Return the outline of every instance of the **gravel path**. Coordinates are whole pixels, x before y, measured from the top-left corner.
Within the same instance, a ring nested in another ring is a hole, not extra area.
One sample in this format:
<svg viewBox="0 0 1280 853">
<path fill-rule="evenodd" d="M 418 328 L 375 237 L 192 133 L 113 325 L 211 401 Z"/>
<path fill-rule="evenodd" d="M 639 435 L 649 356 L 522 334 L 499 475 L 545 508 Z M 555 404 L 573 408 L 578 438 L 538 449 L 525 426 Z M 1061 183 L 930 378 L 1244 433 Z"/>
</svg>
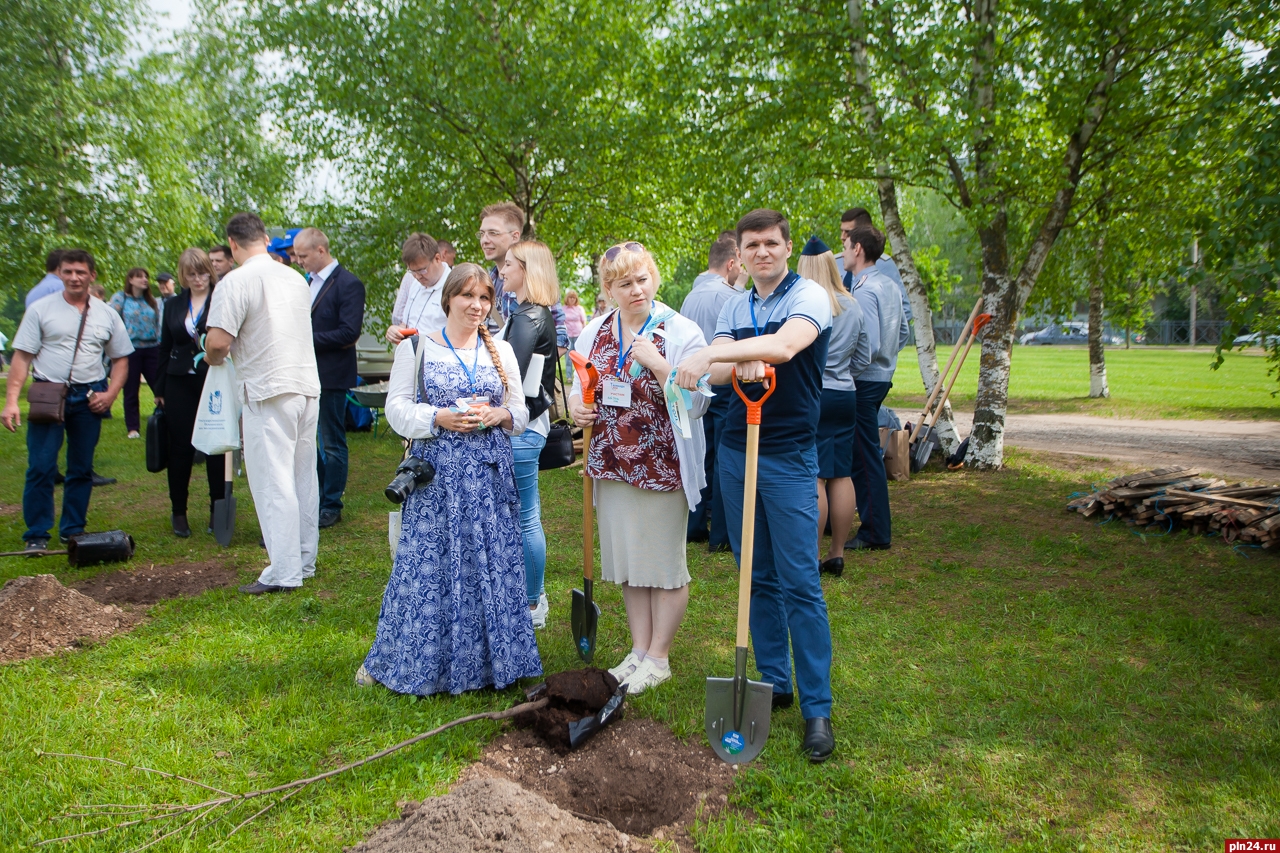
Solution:
<svg viewBox="0 0 1280 853">
<path fill-rule="evenodd" d="M 1172 464 L 1194 465 L 1223 476 L 1239 479 L 1280 481 L 1280 421 L 1182 420 L 1127 420 L 1084 415 L 1062 414 L 1058 415 L 1010 415 L 1006 423 L 1006 444 L 1019 448 L 1109 459 L 1149 467 Z M 972 412 L 956 412 L 957 423 L 961 436 L 970 434 Z"/>
</svg>

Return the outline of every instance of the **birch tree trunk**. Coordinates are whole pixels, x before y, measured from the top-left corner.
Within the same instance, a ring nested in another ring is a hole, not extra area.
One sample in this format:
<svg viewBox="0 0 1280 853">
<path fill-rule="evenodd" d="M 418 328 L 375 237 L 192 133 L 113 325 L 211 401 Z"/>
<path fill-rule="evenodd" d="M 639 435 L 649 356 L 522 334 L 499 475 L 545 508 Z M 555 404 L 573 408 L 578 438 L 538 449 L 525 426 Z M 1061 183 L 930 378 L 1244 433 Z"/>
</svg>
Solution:
<svg viewBox="0 0 1280 853">
<path fill-rule="evenodd" d="M 893 258 L 901 276 L 913 314 L 918 365 L 925 394 L 930 393 L 937 383 L 940 375 L 928 295 L 914 261 L 910 243 L 900 214 L 896 193 L 896 184 L 891 174 L 885 152 L 880 114 L 871 88 L 862 0 L 847 0 L 848 15 L 852 30 L 851 47 L 855 70 L 855 88 L 864 124 L 874 155 L 878 195 L 887 238 L 893 249 Z M 948 456 L 956 451 L 960 444 L 949 401 L 944 406 L 936 425 L 938 435 Z"/>
<path fill-rule="evenodd" d="M 1103 269 L 1102 259 L 1105 238 L 1100 236 L 1097 245 L 1097 263 L 1095 273 L 1091 278 L 1089 290 L 1089 316 L 1088 341 L 1090 380 L 1089 398 L 1110 398 L 1106 375 L 1105 352 L 1102 335 L 1103 331 L 1104 300 L 1102 283 Z"/>
</svg>

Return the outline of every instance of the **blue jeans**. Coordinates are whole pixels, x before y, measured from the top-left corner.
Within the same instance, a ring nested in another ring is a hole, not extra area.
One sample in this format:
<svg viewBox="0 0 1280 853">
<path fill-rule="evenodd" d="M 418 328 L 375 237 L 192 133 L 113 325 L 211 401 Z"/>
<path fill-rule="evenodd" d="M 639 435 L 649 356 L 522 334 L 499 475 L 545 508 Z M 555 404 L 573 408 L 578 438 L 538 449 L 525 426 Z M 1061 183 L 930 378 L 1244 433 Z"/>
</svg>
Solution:
<svg viewBox="0 0 1280 853">
<path fill-rule="evenodd" d="M 856 431 L 854 445 L 852 478 L 855 490 L 858 513 L 861 521 L 856 537 L 871 544 L 891 544 L 891 522 L 887 479 L 879 437 L 879 409 L 893 384 L 889 382 L 870 382 L 858 381 L 856 389 Z"/>
<path fill-rule="evenodd" d="M 716 485 L 716 459 L 728 409 L 729 395 L 734 393 L 731 385 L 713 387 L 715 394 L 707 411 L 701 418 L 706 442 L 706 451 L 704 460 L 707 484 L 701 491 L 701 498 L 697 508 L 690 513 L 687 534 L 687 539 L 694 540 L 698 531 L 709 532 L 708 545 L 713 548 L 729 544 L 723 502 L 720 492 Z"/>
<path fill-rule="evenodd" d="M 348 450 L 345 426 L 346 402 L 346 389 L 322 389 L 319 399 L 318 440 L 317 466 L 320 496 L 319 508 L 321 512 L 340 512 L 343 508 L 342 498 L 348 477 Z"/>
<path fill-rule="evenodd" d="M 830 716 L 832 703 L 830 679 L 832 646 L 827 610 L 821 586 L 815 535 L 818 521 L 816 448 L 759 457 L 750 624 L 757 667 L 765 681 L 772 683 L 775 693 L 792 693 L 792 655 L 802 715 L 806 719 Z M 723 498 L 729 538 L 736 560 L 741 561 L 741 530 L 744 493 L 745 453 L 722 445 L 719 455 L 719 483 Z"/>
<path fill-rule="evenodd" d="M 101 392 L 106 390 L 108 382 L 105 378 L 96 383 L 71 385 L 66 402 L 63 424 L 27 423 L 28 464 L 23 497 L 24 520 L 28 527 L 23 536 L 24 541 L 47 540 L 54 522 L 54 479 L 57 472 L 57 461 L 65 433 L 67 441 L 67 465 L 59 534 L 65 537 L 84 532 L 92 487 L 93 459 L 100 434 L 102 417 L 89 410 L 87 395 L 90 390 Z"/>
<path fill-rule="evenodd" d="M 514 468 L 521 509 L 521 525 L 528 603 L 535 606 L 544 591 L 544 581 L 546 558 L 546 540 L 540 517 L 540 498 L 538 486 L 538 466 L 540 454 L 547 439 L 530 429 L 511 438 L 514 457 Z"/>
</svg>

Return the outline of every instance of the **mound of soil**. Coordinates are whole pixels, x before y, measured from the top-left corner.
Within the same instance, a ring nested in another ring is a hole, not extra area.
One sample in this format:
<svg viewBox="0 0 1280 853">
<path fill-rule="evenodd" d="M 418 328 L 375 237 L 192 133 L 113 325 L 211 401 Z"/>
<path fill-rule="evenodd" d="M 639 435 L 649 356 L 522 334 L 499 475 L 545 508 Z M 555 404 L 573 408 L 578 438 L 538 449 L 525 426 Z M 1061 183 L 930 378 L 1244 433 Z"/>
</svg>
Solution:
<svg viewBox="0 0 1280 853">
<path fill-rule="evenodd" d="M 13 578 L 0 589 L 0 662 L 8 662 L 51 653 L 87 641 L 100 641 L 120 631 L 129 629 L 142 618 L 140 614 L 127 613 L 112 604 L 104 605 L 81 593 L 65 587 L 51 574 Z"/>
<path fill-rule="evenodd" d="M 499 776 L 510 779 L 571 812 L 605 819 L 626 834 L 676 840 L 682 849 L 694 849 L 685 828 L 700 813 L 704 818 L 725 806 L 733 772 L 705 744 L 686 745 L 664 726 L 649 719 L 626 718 L 606 727 L 582 748 L 564 755 L 552 749 L 531 731 L 519 729 L 505 733 L 487 746 L 480 761 L 465 771 L 462 780 Z"/>
<path fill-rule="evenodd" d="M 517 716 L 513 720 L 518 727 L 531 729 L 539 735 L 551 749 L 560 754 L 568 753 L 570 747 L 569 724 L 598 711 L 606 704 L 618 686 L 616 678 L 605 670 L 591 667 L 547 675 L 545 683 L 530 691 L 530 698 L 546 697 L 549 701 L 547 706 L 534 712 Z"/>
<path fill-rule="evenodd" d="M 602 824 L 579 819 L 514 783 L 503 779 L 476 779 L 457 785 L 449 794 L 405 806 L 401 819 L 383 824 L 369 839 L 350 849 L 350 853 L 486 853 L 491 850 L 506 853 L 607 853 L 644 849 L 626 836 Z"/>
<path fill-rule="evenodd" d="M 74 584 L 74 589 L 103 604 L 150 605 L 173 598 L 196 595 L 210 589 L 229 586 L 237 581 L 237 572 L 233 569 L 214 562 L 193 564 L 179 563 L 169 566 L 156 566 L 130 571 L 118 570 L 96 576 Z"/>
</svg>

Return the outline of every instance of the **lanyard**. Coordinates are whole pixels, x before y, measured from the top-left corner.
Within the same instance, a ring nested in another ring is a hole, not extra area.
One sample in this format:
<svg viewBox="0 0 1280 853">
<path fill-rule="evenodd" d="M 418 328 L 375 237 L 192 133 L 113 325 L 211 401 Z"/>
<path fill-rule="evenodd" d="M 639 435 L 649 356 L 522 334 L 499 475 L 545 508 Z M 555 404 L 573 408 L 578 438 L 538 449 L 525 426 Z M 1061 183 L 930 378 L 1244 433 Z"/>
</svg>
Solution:
<svg viewBox="0 0 1280 853">
<path fill-rule="evenodd" d="M 478 367 L 478 359 L 480 347 L 480 343 L 477 339 L 475 350 L 475 354 L 471 368 L 469 370 L 449 339 L 447 333 L 442 329 L 442 335 L 449 348 L 466 374 L 470 384 L 470 391 L 474 395 L 477 389 L 476 382 L 476 374 Z"/>
<path fill-rule="evenodd" d="M 634 335 L 632 341 L 625 352 L 621 352 L 621 342 L 623 334 L 623 325 L 620 309 L 617 313 L 618 321 L 618 342 L 620 353 L 615 366 L 615 373 L 618 378 L 622 378 L 622 369 L 634 345 L 636 338 L 643 334 L 652 318 L 652 308 L 640 330 Z"/>
<path fill-rule="evenodd" d="M 198 328 L 199 321 L 204 315 L 208 307 L 209 295 L 207 294 L 200 313 L 201 314 L 193 316 L 190 296 L 188 293 L 188 316 L 192 323 L 192 328 Z"/>
<path fill-rule="evenodd" d="M 778 305 L 794 280 L 798 279 L 798 275 L 791 272 L 769 296 L 778 295 L 779 299 L 769 310 L 769 314 L 765 316 L 764 328 L 767 328 L 768 322 Z M 763 336 L 762 327 L 757 322 L 754 302 L 755 288 L 749 297 L 749 307 L 752 324 L 756 337 Z M 762 302 L 767 302 L 768 296 Z"/>
</svg>

